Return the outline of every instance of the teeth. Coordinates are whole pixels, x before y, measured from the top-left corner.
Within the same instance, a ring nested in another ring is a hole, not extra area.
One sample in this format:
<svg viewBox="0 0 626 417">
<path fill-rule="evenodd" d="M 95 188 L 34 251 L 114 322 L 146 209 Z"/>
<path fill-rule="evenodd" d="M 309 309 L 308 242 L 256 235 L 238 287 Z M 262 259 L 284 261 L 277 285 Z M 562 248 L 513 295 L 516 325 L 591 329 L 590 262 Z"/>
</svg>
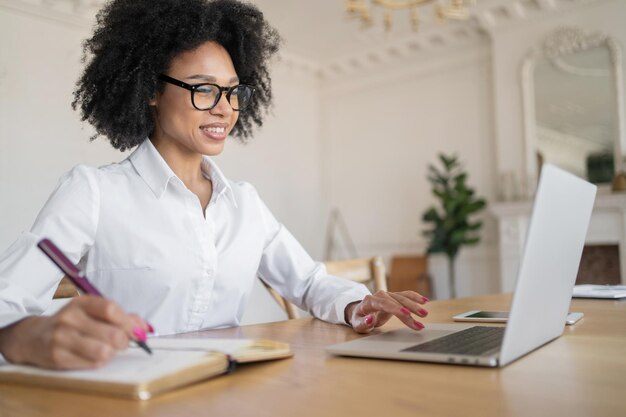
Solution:
<svg viewBox="0 0 626 417">
<path fill-rule="evenodd" d="M 203 130 L 205 130 L 211 133 L 223 133 L 225 132 L 225 128 L 221 127 L 204 127 Z"/>
</svg>

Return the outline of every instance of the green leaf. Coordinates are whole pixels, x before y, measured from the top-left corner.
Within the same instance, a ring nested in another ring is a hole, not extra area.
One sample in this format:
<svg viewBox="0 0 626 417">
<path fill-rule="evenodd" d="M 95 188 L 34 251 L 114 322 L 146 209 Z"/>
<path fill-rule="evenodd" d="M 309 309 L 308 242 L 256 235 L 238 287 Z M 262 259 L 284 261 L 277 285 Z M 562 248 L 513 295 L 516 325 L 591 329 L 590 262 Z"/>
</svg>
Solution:
<svg viewBox="0 0 626 417">
<path fill-rule="evenodd" d="M 445 192 L 435 188 L 433 188 L 432 193 L 437 197 L 442 200 L 445 199 L 446 195 L 446 193 Z"/>
<path fill-rule="evenodd" d="M 441 218 L 434 207 L 432 207 L 425 212 L 424 213 L 422 218 L 424 221 L 431 222 L 440 222 Z"/>
<path fill-rule="evenodd" d="M 465 238 L 465 231 L 463 230 L 459 229 L 455 230 L 451 233 L 450 242 L 455 245 L 460 245 L 464 242 Z"/>
<path fill-rule="evenodd" d="M 469 213 L 473 213 L 482 210 L 485 206 L 486 204 L 484 200 L 477 200 L 467 205 L 467 212 Z"/>
<path fill-rule="evenodd" d="M 465 239 L 463 242 L 463 244 L 468 245 L 473 245 L 477 244 L 480 240 L 480 238 L 476 237 L 478 238 Z"/>
<path fill-rule="evenodd" d="M 456 154 L 449 157 L 447 157 L 443 154 L 440 154 L 439 157 L 447 171 L 451 171 L 452 169 L 458 165 L 458 162 Z"/>
<path fill-rule="evenodd" d="M 462 173 L 455 176 L 454 179 L 455 185 L 456 183 L 455 188 L 459 190 L 463 190 L 467 188 L 466 187 L 465 182 L 467 178 L 467 174 L 466 173 Z"/>
<path fill-rule="evenodd" d="M 483 223 L 482 221 L 476 221 L 478 222 L 468 224 L 468 230 L 472 231 L 476 231 L 480 229 L 482 227 Z"/>
</svg>

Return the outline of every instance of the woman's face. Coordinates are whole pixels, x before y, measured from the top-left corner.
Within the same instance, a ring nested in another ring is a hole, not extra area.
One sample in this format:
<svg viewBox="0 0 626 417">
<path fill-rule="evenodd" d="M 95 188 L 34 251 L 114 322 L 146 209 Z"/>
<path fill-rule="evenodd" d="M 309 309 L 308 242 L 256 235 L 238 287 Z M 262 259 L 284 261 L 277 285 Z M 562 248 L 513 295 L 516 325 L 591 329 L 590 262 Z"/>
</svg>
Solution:
<svg viewBox="0 0 626 417">
<path fill-rule="evenodd" d="M 219 155 L 223 150 L 225 140 L 238 120 L 238 112 L 233 110 L 224 93 L 217 104 L 211 110 L 199 111 L 192 104 L 191 91 L 165 82 L 163 91 L 157 93 L 155 99 L 150 103 L 154 108 L 156 120 L 155 129 L 151 136 L 152 141 L 173 145 L 185 153 L 194 153 L 206 155 Z M 174 57 L 166 75 L 189 84 L 212 83 L 224 87 L 236 86 L 239 81 L 229 54 L 220 44 L 209 41 L 190 51 L 184 52 Z"/>
</svg>

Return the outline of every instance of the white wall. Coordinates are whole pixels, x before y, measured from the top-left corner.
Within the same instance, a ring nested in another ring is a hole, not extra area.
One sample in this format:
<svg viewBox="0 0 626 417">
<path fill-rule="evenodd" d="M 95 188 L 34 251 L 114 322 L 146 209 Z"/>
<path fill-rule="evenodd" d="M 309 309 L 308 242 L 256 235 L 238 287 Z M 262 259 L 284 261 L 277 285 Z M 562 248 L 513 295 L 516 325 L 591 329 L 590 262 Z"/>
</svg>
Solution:
<svg viewBox="0 0 626 417">
<path fill-rule="evenodd" d="M 439 165 L 438 156 L 440 152 L 458 154 L 469 173 L 469 184 L 475 186 L 479 195 L 492 201 L 495 187 L 493 180 L 495 159 L 492 128 L 491 59 L 488 46 L 480 43 L 465 48 L 452 58 L 448 55 L 415 58 L 402 64 L 401 68 L 390 68 L 380 76 L 370 75 L 356 81 L 340 79 L 330 83 L 325 95 L 323 110 L 329 133 L 330 202 L 340 209 L 361 255 L 378 254 L 388 257 L 394 254 L 424 253 L 427 243 L 421 234 L 425 227 L 421 220 L 422 213 L 435 202 L 426 178 L 428 164 Z M 462 249 L 457 266 L 459 295 L 497 292 L 497 253 L 492 249 L 496 247 L 494 225 L 487 216 L 483 215 L 486 221 L 482 242 L 479 247 Z M 431 272 L 434 276 L 437 297 L 447 297 L 447 266 L 443 257 L 436 256 L 431 259 Z"/>
<path fill-rule="evenodd" d="M 91 131 L 87 125 L 83 126 L 71 108 L 73 86 L 80 72 L 81 41 L 87 34 L 87 29 L 79 26 L 62 24 L 57 21 L 35 18 L 29 15 L 0 8 L 0 250 L 4 250 L 18 235 L 21 231 L 29 229 L 36 215 L 61 175 L 77 163 L 99 165 L 120 159 L 121 155 L 102 140 L 90 143 Z"/>
</svg>

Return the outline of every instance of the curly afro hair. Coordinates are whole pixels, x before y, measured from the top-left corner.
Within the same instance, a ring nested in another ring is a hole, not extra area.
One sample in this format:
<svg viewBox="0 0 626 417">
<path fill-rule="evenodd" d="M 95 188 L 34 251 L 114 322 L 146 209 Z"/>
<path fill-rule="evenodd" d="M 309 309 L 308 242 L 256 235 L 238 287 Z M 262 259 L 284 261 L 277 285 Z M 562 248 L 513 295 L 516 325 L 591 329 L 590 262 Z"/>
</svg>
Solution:
<svg viewBox="0 0 626 417">
<path fill-rule="evenodd" d="M 194 49 L 207 41 L 214 41 L 222 45 L 230 54 L 236 71 L 242 82 L 258 86 L 249 109 L 240 114 L 238 122 L 233 129 L 232 133 L 244 143 L 251 135 L 254 125 L 261 126 L 272 100 L 271 81 L 268 70 L 268 59 L 279 50 L 280 39 L 278 33 L 265 21 L 262 13 L 254 6 L 234 0 L 112 0 L 98 14 L 93 36 L 84 43 L 83 60 L 87 65 L 76 86 L 72 108 L 80 108 L 82 119 L 93 125 L 97 133 L 92 140 L 101 135 L 106 136 L 114 148 L 124 151 L 141 143 L 154 129 L 155 121 L 149 102 L 164 85 L 156 79 L 159 73 L 167 72 L 172 59 L 180 53 Z"/>
</svg>

